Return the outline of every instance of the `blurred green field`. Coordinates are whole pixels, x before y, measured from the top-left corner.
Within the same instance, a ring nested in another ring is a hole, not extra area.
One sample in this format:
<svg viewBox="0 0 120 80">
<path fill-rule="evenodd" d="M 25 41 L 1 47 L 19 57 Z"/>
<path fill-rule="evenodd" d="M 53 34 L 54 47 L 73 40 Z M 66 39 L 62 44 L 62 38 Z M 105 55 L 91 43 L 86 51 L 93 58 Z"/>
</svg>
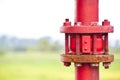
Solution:
<svg viewBox="0 0 120 80">
<path fill-rule="evenodd" d="M 14 53 L 10 52 L 8 53 L 0 56 L 0 80 L 74 80 L 74 68 L 73 64 L 71 67 L 64 67 L 62 63 L 60 61 L 60 54 L 51 53 L 51 54 L 35 52 L 37 53 L 29 53 L 31 52 L 23 53 Z M 111 65 L 110 69 L 104 69 L 101 64 L 100 69 L 100 80 L 120 80 L 120 55 L 116 54 L 118 55 L 115 55 L 115 62 Z"/>
</svg>

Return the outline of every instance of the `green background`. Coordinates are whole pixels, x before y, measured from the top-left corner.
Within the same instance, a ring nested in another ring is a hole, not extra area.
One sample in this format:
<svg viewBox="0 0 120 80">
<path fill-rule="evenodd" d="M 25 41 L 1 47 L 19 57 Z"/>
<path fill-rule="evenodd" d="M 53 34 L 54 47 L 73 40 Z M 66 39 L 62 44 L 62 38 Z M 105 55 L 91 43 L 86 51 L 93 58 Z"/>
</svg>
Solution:
<svg viewBox="0 0 120 80">
<path fill-rule="evenodd" d="M 0 56 L 0 80 L 74 80 L 74 67 L 72 63 L 72 66 L 68 67 L 63 66 L 63 64 L 64 63 L 60 62 L 60 53 L 56 54 L 57 53 L 47 52 L 49 53 L 32 52 L 21 52 L 17 53 L 13 52 L 14 53 L 10 52 Z M 104 69 L 104 68 L 101 63 L 100 68 L 100 80 L 120 80 L 120 56 L 119 54 L 115 54 L 115 61 L 112 63 L 110 68 L 108 69 Z"/>
</svg>

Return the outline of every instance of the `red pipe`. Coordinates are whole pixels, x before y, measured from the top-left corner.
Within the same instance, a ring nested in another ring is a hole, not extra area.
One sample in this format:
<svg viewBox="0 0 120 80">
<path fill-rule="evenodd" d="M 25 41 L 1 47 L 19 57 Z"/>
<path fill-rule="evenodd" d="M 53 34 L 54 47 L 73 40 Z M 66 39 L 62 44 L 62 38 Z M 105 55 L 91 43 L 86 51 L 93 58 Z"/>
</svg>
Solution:
<svg viewBox="0 0 120 80">
<path fill-rule="evenodd" d="M 76 72 L 75 76 L 76 78 L 74 79 L 79 80 L 99 80 L 99 67 L 95 67 L 94 65 L 94 67 L 89 64 L 85 63 L 87 64 L 82 64 L 82 66 L 76 66 L 75 69 L 75 74 Z"/>
<path fill-rule="evenodd" d="M 82 24 L 87 25 L 88 25 L 92 22 L 98 22 L 98 0 L 76 0 L 76 20 L 75 18 L 76 22 L 82 22 Z"/>
<path fill-rule="evenodd" d="M 93 22 L 98 22 L 98 0 L 76 0 L 76 20 L 75 18 L 76 22 L 81 22 L 83 26 L 84 25 L 90 25 L 92 21 Z M 88 63 L 84 63 L 84 64 L 81 65 L 83 66 L 75 66 L 75 72 L 76 74 L 75 73 L 76 80 L 99 80 L 99 65 L 98 67 L 90 66 L 92 65 Z"/>
</svg>

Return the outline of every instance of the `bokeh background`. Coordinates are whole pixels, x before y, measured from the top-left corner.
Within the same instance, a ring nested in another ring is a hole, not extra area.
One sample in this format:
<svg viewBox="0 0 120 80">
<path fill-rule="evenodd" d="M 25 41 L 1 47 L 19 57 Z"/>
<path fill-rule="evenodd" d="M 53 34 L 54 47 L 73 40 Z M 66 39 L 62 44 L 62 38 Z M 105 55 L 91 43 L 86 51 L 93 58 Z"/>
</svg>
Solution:
<svg viewBox="0 0 120 80">
<path fill-rule="evenodd" d="M 64 51 L 64 35 L 59 33 L 60 27 L 63 23 L 65 18 L 70 18 L 71 22 L 74 23 L 74 1 L 76 0 L 0 0 L 0 80 L 74 80 L 74 66 L 68 67 L 64 67 L 62 62 L 60 62 L 60 54 L 65 52 Z M 114 33 L 110 33 L 109 36 L 109 45 L 110 53 L 115 55 L 115 59 L 113 63 L 111 65 L 110 69 L 104 69 L 101 63 L 100 68 L 100 80 L 120 80 L 120 37 L 119 33 L 120 29 L 120 13 L 119 9 L 120 5 L 120 0 L 100 0 L 100 4 L 99 7 L 100 11 L 99 25 L 105 19 L 107 19 L 111 21 L 111 25 L 115 26 L 114 27 Z"/>
</svg>

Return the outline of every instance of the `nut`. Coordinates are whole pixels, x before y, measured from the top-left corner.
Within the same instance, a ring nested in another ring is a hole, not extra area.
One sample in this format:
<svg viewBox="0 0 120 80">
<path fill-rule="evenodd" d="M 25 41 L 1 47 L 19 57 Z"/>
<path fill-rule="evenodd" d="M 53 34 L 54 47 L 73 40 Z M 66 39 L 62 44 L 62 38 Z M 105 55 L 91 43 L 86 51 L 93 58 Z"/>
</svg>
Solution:
<svg viewBox="0 0 120 80">
<path fill-rule="evenodd" d="M 105 69 L 109 69 L 110 63 L 103 63 L 103 65 Z"/>
<path fill-rule="evenodd" d="M 64 66 L 68 67 L 72 64 L 70 62 L 64 62 Z"/>
</svg>

